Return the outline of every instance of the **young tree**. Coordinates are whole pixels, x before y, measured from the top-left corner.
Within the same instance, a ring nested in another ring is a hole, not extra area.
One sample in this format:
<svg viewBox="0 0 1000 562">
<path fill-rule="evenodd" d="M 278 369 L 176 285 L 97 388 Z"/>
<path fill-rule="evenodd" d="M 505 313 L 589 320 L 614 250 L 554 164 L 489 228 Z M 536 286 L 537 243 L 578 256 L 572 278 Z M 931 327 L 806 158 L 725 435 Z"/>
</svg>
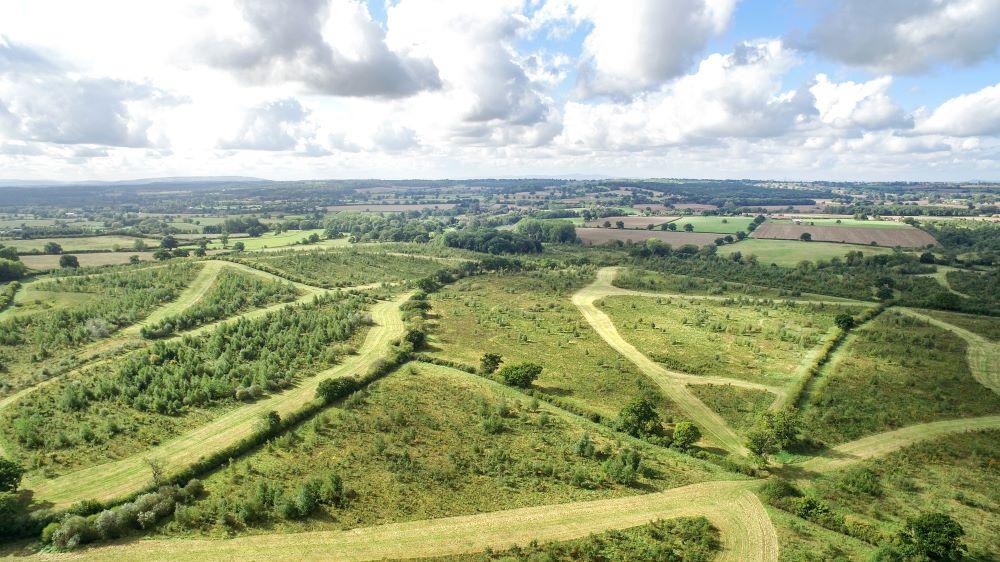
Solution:
<svg viewBox="0 0 1000 562">
<path fill-rule="evenodd" d="M 65 268 L 79 268 L 79 262 L 78 258 L 74 255 L 65 254 L 60 256 L 59 263 L 60 267 Z"/>
<path fill-rule="evenodd" d="M 658 434 L 661 428 L 659 415 L 655 408 L 655 404 L 649 396 L 644 395 L 633 399 L 619 413 L 618 427 L 624 432 L 637 437 L 648 434 Z"/>
<path fill-rule="evenodd" d="M 688 421 L 682 421 L 675 424 L 673 435 L 673 444 L 683 449 L 686 449 L 694 445 L 701 437 L 700 429 L 692 423 Z"/>
<path fill-rule="evenodd" d="M 805 241 L 807 242 L 812 240 L 812 238 L 811 234 L 807 232 L 803 232 L 800 236 L 800 240 Z"/>
<path fill-rule="evenodd" d="M 684 231 L 688 232 L 692 232 L 694 229 L 694 225 L 690 223 L 685 223 L 683 226 Z"/>
<path fill-rule="evenodd" d="M 148 467 L 150 468 L 152 481 L 155 486 L 159 486 L 165 484 L 165 467 L 162 460 L 147 457 L 144 460 Z"/>
<path fill-rule="evenodd" d="M 140 238 L 136 238 L 133 243 L 133 249 L 136 251 L 142 251 L 146 250 L 147 246 L 144 240 Z"/>
<path fill-rule="evenodd" d="M 167 235 L 162 238 L 160 244 L 160 248 L 171 249 L 176 248 L 179 244 L 178 240 L 171 235 Z"/>
<path fill-rule="evenodd" d="M 49 241 L 45 244 L 43 248 L 44 253 L 49 254 L 62 254 L 62 247 L 58 243 Z"/>
<path fill-rule="evenodd" d="M 153 254 L 153 258 L 159 261 L 165 261 L 171 258 L 172 256 L 171 252 L 165 249 L 161 249 L 156 250 Z"/>
<path fill-rule="evenodd" d="M 245 249 L 245 244 L 241 241 L 237 241 L 234 245 L 233 247 L 235 251 L 240 252 L 244 251 Z"/>
<path fill-rule="evenodd" d="M 140 257 L 137 255 L 133 255 L 129 256 L 129 263 L 133 265 L 139 264 L 140 262 Z"/>
<path fill-rule="evenodd" d="M 480 372 L 484 374 L 493 374 L 498 368 L 502 361 L 501 355 L 494 353 L 488 353 L 483 354 L 480 360 Z"/>
<path fill-rule="evenodd" d="M 667 223 L 667 229 L 670 231 L 676 231 L 677 229 L 677 225 L 673 222 Z"/>
<path fill-rule="evenodd" d="M 847 331 L 855 327 L 856 323 L 855 318 L 851 315 L 847 313 L 839 313 L 835 318 L 835 323 L 842 331 Z"/>
<path fill-rule="evenodd" d="M 22 477 L 25 471 L 21 465 L 14 461 L 0 456 L 0 493 L 5 492 L 15 492 L 19 485 Z"/>
<path fill-rule="evenodd" d="M 950 516 L 943 513 L 924 513 L 910 520 L 898 537 L 903 554 L 913 558 L 940 561 L 957 561 L 963 559 L 967 547 L 960 541 L 965 533 L 961 525 Z"/>
<path fill-rule="evenodd" d="M 615 222 L 615 225 L 617 229 L 624 229 L 624 222 L 621 220 L 619 220 Z"/>
<path fill-rule="evenodd" d="M 530 363 L 521 363 L 519 364 L 506 366 L 499 370 L 499 377 L 508 385 L 523 388 L 527 388 L 531 386 L 532 382 L 538 378 L 544 368 L 538 364 Z"/>
<path fill-rule="evenodd" d="M 337 378 L 331 378 L 321 381 L 317 387 L 316 393 L 316 397 L 323 399 L 326 403 L 331 403 L 346 396 L 355 390 L 358 385 L 357 380 L 353 377 L 341 377 Z"/>
</svg>

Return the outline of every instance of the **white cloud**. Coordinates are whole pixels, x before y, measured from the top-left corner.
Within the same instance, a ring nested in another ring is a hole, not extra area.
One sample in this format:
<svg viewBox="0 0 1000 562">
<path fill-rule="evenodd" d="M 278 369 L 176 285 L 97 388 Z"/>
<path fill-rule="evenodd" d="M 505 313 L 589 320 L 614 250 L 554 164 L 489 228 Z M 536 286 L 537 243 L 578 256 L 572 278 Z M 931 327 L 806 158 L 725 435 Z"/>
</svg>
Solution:
<svg viewBox="0 0 1000 562">
<path fill-rule="evenodd" d="M 888 91 L 892 81 L 891 76 L 885 76 L 861 83 L 849 81 L 839 83 L 833 82 L 824 74 L 819 74 L 810 91 L 815 98 L 820 120 L 824 123 L 839 128 L 858 127 L 866 129 L 880 129 L 892 127 L 907 128 L 912 126 L 912 120 L 890 97 Z"/>
<path fill-rule="evenodd" d="M 918 125 L 918 131 L 925 133 L 937 133 L 961 137 L 985 135 L 1000 135 L 1000 83 L 972 93 L 961 95 L 950 99 L 943 103 Z"/>
<path fill-rule="evenodd" d="M 709 143 L 721 138 L 774 136 L 784 134 L 815 111 L 807 91 L 781 90 L 780 78 L 796 61 L 794 55 L 782 47 L 778 40 L 742 44 L 731 54 L 713 54 L 702 61 L 695 73 L 681 77 L 666 85 L 659 91 L 641 95 L 631 102 L 568 103 L 564 119 L 565 131 L 560 140 L 569 147 L 607 149 L 632 149 L 689 143 Z"/>
<path fill-rule="evenodd" d="M 666 80 L 683 74 L 712 37 L 721 34 L 728 25 L 737 0 L 631 0 L 612 2 L 601 0 L 552 0 L 537 14 L 535 26 L 568 18 L 578 23 L 588 23 L 593 27 L 584 40 L 580 86 L 585 95 L 604 94 L 628 96 L 640 91 L 656 88 Z"/>
<path fill-rule="evenodd" d="M 1000 3 L 996 0 L 832 0 L 824 5 L 824 13 L 809 34 L 805 44 L 825 55 L 848 64 L 869 68 L 881 72 L 909 73 L 922 71 L 937 63 L 969 65 L 996 55 L 1000 39 Z"/>
<path fill-rule="evenodd" d="M 247 111 L 243 122 L 234 137 L 219 142 L 219 148 L 274 151 L 294 150 L 299 143 L 299 139 L 309 133 L 306 121 L 308 113 L 296 99 L 284 99 L 269 102 L 252 108 Z"/>
<path fill-rule="evenodd" d="M 311 92 L 332 95 L 401 97 L 411 95 L 422 90 L 439 88 L 440 84 L 436 69 L 430 61 L 390 51 L 385 43 L 383 30 L 371 19 L 366 6 L 357 0 L 299 0 L 292 2 L 281 0 L 239 0 L 241 13 L 248 26 L 240 38 L 216 38 L 206 41 L 198 47 L 209 64 L 233 72 L 250 83 L 299 83 Z"/>
</svg>

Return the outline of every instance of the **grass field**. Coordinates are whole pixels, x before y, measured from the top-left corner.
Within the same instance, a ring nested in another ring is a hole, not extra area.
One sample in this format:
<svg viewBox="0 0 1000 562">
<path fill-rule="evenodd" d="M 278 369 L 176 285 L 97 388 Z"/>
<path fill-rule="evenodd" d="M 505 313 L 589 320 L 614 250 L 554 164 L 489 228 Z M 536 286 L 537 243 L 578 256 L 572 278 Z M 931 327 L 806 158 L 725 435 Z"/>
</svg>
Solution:
<svg viewBox="0 0 1000 562">
<path fill-rule="evenodd" d="M 738 432 L 743 432 L 751 427 L 759 414 L 767 410 L 775 400 L 775 396 L 765 391 L 751 389 L 728 385 L 689 385 L 690 391 L 710 408 L 716 412 L 731 426 Z"/>
<path fill-rule="evenodd" d="M 667 368 L 695 375 L 733 378 L 780 386 L 793 382 L 796 369 L 813 347 L 819 344 L 833 325 L 834 316 L 845 311 L 855 312 L 849 308 L 820 305 L 754 304 L 743 305 L 721 302 L 624 296 L 605 298 L 600 305 L 613 319 L 618 330 L 630 343 Z"/>
<path fill-rule="evenodd" d="M 108 265 L 120 265 L 129 263 L 132 255 L 138 256 L 141 261 L 153 261 L 153 252 L 97 252 L 75 254 L 81 267 L 92 267 Z M 19 258 L 31 270 L 44 271 L 59 268 L 60 255 L 26 255 Z"/>
<path fill-rule="evenodd" d="M 135 237 L 112 235 L 93 236 L 54 238 L 42 238 L 27 240 L 16 239 L 0 240 L 4 246 L 17 248 L 19 252 L 35 251 L 42 252 L 46 243 L 53 242 L 59 244 L 65 253 L 84 250 L 96 251 L 121 249 L 128 250 L 133 248 L 135 241 L 140 239 Z M 150 238 L 141 238 L 147 248 L 154 248 L 158 246 L 158 240 Z"/>
<path fill-rule="evenodd" d="M 964 527 L 971 560 L 988 560 L 996 555 L 996 540 L 1000 535 L 1000 515 L 996 484 L 997 480 L 996 459 L 1000 458 L 1000 430 L 960 433 L 911 445 L 877 460 L 868 461 L 854 467 L 828 474 L 814 481 L 818 494 L 835 508 L 845 510 L 887 532 L 896 532 L 905 521 L 932 506 L 953 516 Z M 862 475 L 869 484 L 860 493 L 853 484 Z"/>
<path fill-rule="evenodd" d="M 994 342 L 1000 341 L 1000 318 L 987 316 L 982 316 L 952 312 L 920 309 L 919 312 L 945 322 L 974 333 Z"/>
<path fill-rule="evenodd" d="M 613 418 L 629 400 L 652 386 L 631 364 L 605 345 L 581 318 L 569 301 L 569 294 L 590 281 L 590 270 L 572 269 L 552 272 L 543 271 L 503 276 L 486 276 L 462 280 L 431 296 L 434 327 L 431 342 L 435 355 L 477 366 L 481 356 L 487 352 L 501 353 L 506 363 L 536 362 L 545 368 L 535 385 L 542 390 Z"/>
<path fill-rule="evenodd" d="M 755 255 L 760 263 L 767 264 L 773 263 L 780 266 L 793 267 L 802 261 L 830 260 L 835 257 L 842 259 L 850 251 L 861 251 L 867 255 L 892 253 L 890 248 L 855 245 L 826 242 L 806 242 L 794 240 L 759 239 L 749 238 L 742 241 L 720 247 L 719 254 L 728 255 L 738 251 L 744 256 Z"/>
<path fill-rule="evenodd" d="M 731 217 L 709 216 L 683 216 L 673 221 L 677 226 L 678 231 L 684 230 L 684 224 L 691 224 L 694 228 L 693 232 L 700 233 L 708 233 L 733 234 L 739 231 L 745 231 L 752 221 L 754 217 Z"/>
<path fill-rule="evenodd" d="M 923 321 L 887 311 L 855 332 L 856 340 L 839 351 L 844 357 L 832 363 L 804 409 L 806 432 L 812 438 L 830 443 L 839 443 L 870 434 L 935 420 L 1000 413 L 1000 398 L 975 380 L 966 361 L 966 342 L 955 335 Z"/>
<path fill-rule="evenodd" d="M 236 242 L 243 242 L 246 251 L 286 247 L 299 244 L 302 240 L 307 238 L 312 234 L 316 234 L 322 238 L 325 229 L 314 229 L 312 230 L 296 230 L 286 231 L 276 235 L 274 232 L 267 232 L 257 237 L 231 238 L 228 245 L 230 250 Z M 222 249 L 222 242 L 215 236 L 213 241 L 207 248 L 214 249 Z"/>
<path fill-rule="evenodd" d="M 640 449 L 642 469 L 633 485 L 611 481 L 602 468 L 602 462 L 634 444 L 622 444 L 612 432 L 477 376 L 437 365 L 410 363 L 339 407 L 329 408 L 313 421 L 204 480 L 208 495 L 184 516 L 189 525 L 172 524 L 162 532 L 169 536 L 220 532 L 294 532 L 342 529 L 556 503 L 628 496 L 641 491 L 654 491 L 721 477 L 682 455 L 647 446 Z M 289 497 L 300 483 L 332 473 L 339 474 L 354 494 L 345 506 L 326 505 L 306 519 L 286 519 L 275 510 L 264 509 L 250 524 L 231 526 L 218 524 L 225 512 L 239 512 L 239 505 L 252 503 L 260 482 L 267 482 Z M 576 454 L 575 445 L 586 432 L 597 450 L 590 457 Z"/>
</svg>

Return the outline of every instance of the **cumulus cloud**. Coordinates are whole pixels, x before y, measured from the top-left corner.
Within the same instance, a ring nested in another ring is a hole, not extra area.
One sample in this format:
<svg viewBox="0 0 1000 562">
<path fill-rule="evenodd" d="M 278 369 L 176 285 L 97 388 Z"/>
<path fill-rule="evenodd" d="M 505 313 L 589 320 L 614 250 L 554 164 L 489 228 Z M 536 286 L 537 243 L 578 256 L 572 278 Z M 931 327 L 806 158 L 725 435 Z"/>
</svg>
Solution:
<svg viewBox="0 0 1000 562">
<path fill-rule="evenodd" d="M 429 60 L 389 50 L 384 40 L 384 31 L 371 18 L 366 6 L 357 0 L 301 0 L 291 2 L 280 0 L 240 0 L 241 13 L 248 27 L 242 37 L 209 40 L 199 47 L 210 65 L 232 71 L 245 80 L 254 83 L 299 83 L 312 93 L 348 96 L 406 97 L 420 91 L 441 87 L 437 70 Z"/>
<path fill-rule="evenodd" d="M 910 73 L 922 71 L 937 63 L 969 65 L 996 55 L 1000 39 L 1000 3 L 995 0 L 834 0 L 827 3 L 822 16 L 809 33 L 803 44 L 825 55 L 848 64 L 873 69 L 880 72 Z"/>
<path fill-rule="evenodd" d="M 705 48 L 711 38 L 723 32 L 728 25 L 737 0 L 633 0 L 622 2 L 609 2 L 602 0 L 551 0 L 536 16 L 536 25 L 565 18 L 592 26 L 583 43 L 583 56 L 580 62 L 580 87 L 584 95 L 605 94 L 627 96 L 657 87 L 667 80 L 683 74 Z"/>
<path fill-rule="evenodd" d="M 814 97 L 820 120 L 824 123 L 839 128 L 859 127 L 864 129 L 903 128 L 912 127 L 912 118 L 906 115 L 903 109 L 892 100 L 888 92 L 893 78 L 886 76 L 860 83 L 849 81 L 838 83 L 831 81 L 825 74 L 818 74 L 814 85 L 809 89 Z"/>
<path fill-rule="evenodd" d="M 273 151 L 294 150 L 299 143 L 299 138 L 305 135 L 307 111 L 297 100 L 291 98 L 264 103 L 247 110 L 239 130 L 234 136 L 219 143 L 219 148 Z"/>
<path fill-rule="evenodd" d="M 389 123 L 383 123 L 374 134 L 373 141 L 377 148 L 386 152 L 401 152 L 416 147 L 419 143 L 415 131 L 408 128 Z"/>
<path fill-rule="evenodd" d="M 560 139 L 569 147 L 631 150 L 688 143 L 710 143 L 721 138 L 748 138 L 777 136 L 787 132 L 816 111 L 808 90 L 781 90 L 780 78 L 796 61 L 795 56 L 775 40 L 740 44 L 731 54 L 713 54 L 702 61 L 695 73 L 678 78 L 657 91 L 641 95 L 630 102 L 567 103 L 564 120 L 565 132 Z"/>
<path fill-rule="evenodd" d="M 181 101 L 160 89 L 149 85 L 107 78 L 80 77 L 49 62 L 35 51 L 3 40 L 0 44 L 0 102 L 0 129 L 8 138 L 64 144 L 93 144 L 128 147 L 144 147 L 152 144 L 148 134 L 153 123 L 147 114 L 150 107 L 175 104 Z"/>
<path fill-rule="evenodd" d="M 420 53 L 433 60 L 444 83 L 441 103 L 437 105 L 442 119 L 450 120 L 449 112 L 458 118 L 449 128 L 457 141 L 478 144 L 520 144 L 535 145 L 547 142 L 559 131 L 559 116 L 552 99 L 544 93 L 544 82 L 550 78 L 540 71 L 540 58 L 536 56 L 521 56 L 513 45 L 519 33 L 526 28 L 527 21 L 521 12 L 524 3 L 519 0 L 502 0 L 495 2 L 470 2 L 462 0 L 402 0 L 388 9 L 390 44 L 409 46 L 413 53 Z"/>
<path fill-rule="evenodd" d="M 935 109 L 918 127 L 919 131 L 925 133 L 937 133 L 956 136 L 1000 135 L 1000 83 L 972 93 L 961 95 L 948 100 Z"/>
</svg>

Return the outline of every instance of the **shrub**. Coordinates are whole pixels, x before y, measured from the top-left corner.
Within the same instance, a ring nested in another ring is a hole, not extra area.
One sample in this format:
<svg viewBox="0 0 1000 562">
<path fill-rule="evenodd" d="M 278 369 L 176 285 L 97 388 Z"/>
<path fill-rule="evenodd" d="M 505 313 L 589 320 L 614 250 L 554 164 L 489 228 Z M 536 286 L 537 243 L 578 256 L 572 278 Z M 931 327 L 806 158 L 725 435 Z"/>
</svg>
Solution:
<svg viewBox="0 0 1000 562">
<path fill-rule="evenodd" d="M 523 388 L 527 388 L 531 386 L 532 382 L 538 378 L 542 371 L 542 366 L 532 363 L 520 363 L 522 364 L 510 365 L 500 369 L 499 374 L 500 378 L 508 385 Z"/>
<path fill-rule="evenodd" d="M 625 485 L 630 485 L 634 483 L 638 474 L 641 462 L 641 455 L 637 450 L 631 449 L 624 449 L 617 455 L 608 459 L 603 463 L 602 467 L 608 478 L 614 482 Z"/>
<path fill-rule="evenodd" d="M 502 357 L 498 354 L 494 353 L 484 353 L 480 360 L 480 372 L 484 374 L 493 374 L 498 368 L 502 361 Z"/>
<path fill-rule="evenodd" d="M 869 468 L 858 468 L 847 471 L 841 478 L 839 482 L 839 487 L 845 491 L 855 494 L 865 494 L 873 496 L 881 496 L 883 491 L 879 476 L 876 472 Z"/>
<path fill-rule="evenodd" d="M 12 492 L 16 491 L 20 483 L 22 477 L 25 471 L 21 465 L 12 460 L 0 457 L 0 492 Z"/>
<path fill-rule="evenodd" d="M 358 381 L 353 377 L 341 377 L 339 378 L 332 378 L 321 381 L 317 387 L 316 393 L 316 397 L 322 399 L 328 404 L 345 397 L 358 388 Z"/>
<path fill-rule="evenodd" d="M 79 268 L 79 261 L 77 257 L 73 255 L 64 254 L 60 256 L 59 261 L 59 266 L 62 268 Z"/>
<path fill-rule="evenodd" d="M 915 518 L 909 519 L 905 527 L 898 536 L 901 551 L 910 557 L 946 561 L 961 560 L 966 550 L 965 545 L 961 542 L 961 538 L 965 533 L 961 525 L 950 516 L 943 513 L 923 513 Z"/>
<path fill-rule="evenodd" d="M 619 415 L 618 426 L 620 430 L 635 437 L 652 434 L 658 434 L 661 428 L 659 415 L 656 410 L 653 400 L 648 396 L 641 396 L 635 398 L 622 409 Z"/>
<path fill-rule="evenodd" d="M 690 447 L 701 438 L 701 433 L 697 426 L 687 421 L 681 421 L 675 425 L 672 439 L 673 444 L 685 450 Z"/>
</svg>

